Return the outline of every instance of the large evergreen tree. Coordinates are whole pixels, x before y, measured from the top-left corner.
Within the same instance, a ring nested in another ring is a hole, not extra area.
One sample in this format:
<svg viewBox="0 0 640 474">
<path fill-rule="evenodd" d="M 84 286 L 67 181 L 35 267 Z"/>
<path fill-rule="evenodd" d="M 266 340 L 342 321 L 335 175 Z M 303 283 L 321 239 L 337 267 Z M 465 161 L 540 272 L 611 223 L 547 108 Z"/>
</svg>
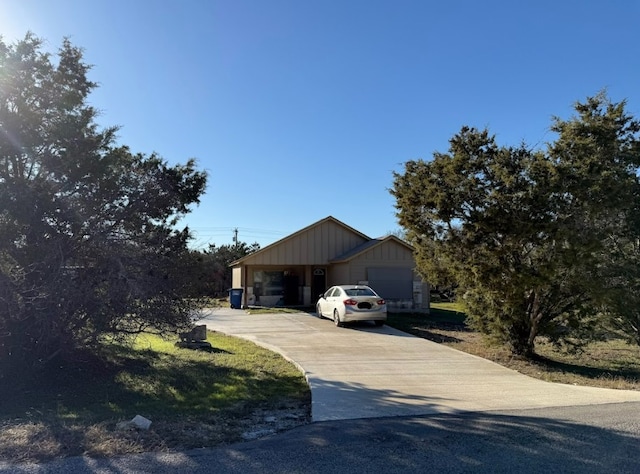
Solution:
<svg viewBox="0 0 640 474">
<path fill-rule="evenodd" d="M 86 100 L 96 85 L 87 78 L 89 67 L 83 60 L 82 51 L 65 40 L 58 52 L 56 61 L 42 49 L 42 41 L 30 34 L 16 44 L 0 44 L 0 362 L 14 366 L 19 362 L 43 364 L 62 353 L 96 341 L 105 334 L 120 335 L 136 333 L 143 330 L 168 331 L 190 324 L 191 303 L 181 297 L 188 282 L 182 263 L 187 251 L 188 230 L 174 230 L 178 218 L 188 212 L 190 204 L 197 203 L 206 185 L 206 175 L 196 170 L 193 159 L 182 165 L 170 166 L 159 157 L 132 153 L 127 147 L 115 145 L 115 128 L 100 129 L 95 121 L 97 112 Z"/>
<path fill-rule="evenodd" d="M 545 335 L 555 342 L 572 342 L 591 332 L 596 315 L 605 308 L 613 286 L 626 293 L 609 262 L 614 242 L 623 237 L 632 240 L 638 236 L 638 168 L 640 164 L 638 123 L 624 112 L 624 103 L 613 104 L 602 94 L 576 105 L 576 116 L 567 121 L 555 119 L 552 128 L 559 136 L 545 151 L 532 150 L 524 145 L 515 148 L 499 146 L 488 132 L 465 127 L 451 139 L 449 153 L 436 153 L 432 161 L 406 162 L 404 172 L 395 174 L 392 192 L 396 199 L 397 214 L 410 242 L 415 246 L 418 268 L 424 278 L 436 284 L 456 283 L 467 307 L 471 323 L 478 329 L 507 343 L 515 354 L 532 355 L 537 335 Z"/>
<path fill-rule="evenodd" d="M 611 103 L 601 94 L 576 106 L 577 116 L 567 121 L 556 119 L 553 128 L 560 138 L 550 147 L 550 155 L 556 159 L 563 181 L 563 195 L 571 212 L 564 219 L 566 232 L 580 237 L 580 245 L 591 250 L 587 258 L 592 273 L 595 277 L 596 291 L 603 297 L 600 308 L 609 326 L 624 333 L 630 341 L 640 345 L 640 255 L 640 182 L 638 175 L 640 164 L 640 123 L 625 111 L 625 103 Z"/>
</svg>

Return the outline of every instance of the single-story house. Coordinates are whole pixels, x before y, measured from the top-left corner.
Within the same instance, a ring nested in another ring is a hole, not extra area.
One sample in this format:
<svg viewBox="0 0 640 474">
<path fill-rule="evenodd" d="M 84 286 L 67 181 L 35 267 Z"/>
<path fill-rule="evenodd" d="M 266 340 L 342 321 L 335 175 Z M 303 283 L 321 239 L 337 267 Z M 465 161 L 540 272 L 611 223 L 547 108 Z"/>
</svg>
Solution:
<svg viewBox="0 0 640 474">
<path fill-rule="evenodd" d="M 373 239 L 330 216 L 232 263 L 232 288 L 243 290 L 242 306 L 307 306 L 314 305 L 320 294 L 333 285 L 344 284 L 368 284 L 386 300 L 390 309 L 429 311 L 429 286 L 416 273 L 412 246 L 395 236 Z"/>
</svg>

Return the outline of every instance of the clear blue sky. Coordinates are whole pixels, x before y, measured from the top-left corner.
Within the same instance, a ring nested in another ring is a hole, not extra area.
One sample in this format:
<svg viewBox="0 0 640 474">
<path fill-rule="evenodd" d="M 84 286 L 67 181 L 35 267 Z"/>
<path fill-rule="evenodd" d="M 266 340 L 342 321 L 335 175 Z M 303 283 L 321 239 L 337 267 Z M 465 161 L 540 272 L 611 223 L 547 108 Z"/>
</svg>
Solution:
<svg viewBox="0 0 640 474">
<path fill-rule="evenodd" d="M 90 77 L 101 84 L 90 100 L 102 113 L 98 121 L 102 126 L 120 125 L 119 141 L 139 153 L 157 152 L 172 164 L 194 157 L 209 174 L 209 185 L 200 205 L 181 222 L 194 230 L 198 246 L 230 244 L 236 227 L 240 241 L 267 245 L 330 214 L 373 238 L 398 230 L 391 188 L 393 171 L 401 171 L 406 160 L 431 157 L 434 151 L 447 151 L 449 138 L 464 125 L 490 128 L 502 145 L 540 145 L 553 138 L 548 130 L 553 115 L 569 118 L 573 103 L 606 88 L 613 101 L 627 99 L 630 113 L 640 117 L 640 2 L 633 0 L 439 1 L 419 0 L 223 0 L 0 0 L 0 29 L 5 41 L 14 42 L 29 30 L 47 40 L 47 47 L 54 52 L 67 35 L 75 45 L 85 48 L 85 59 L 94 66 Z"/>
</svg>

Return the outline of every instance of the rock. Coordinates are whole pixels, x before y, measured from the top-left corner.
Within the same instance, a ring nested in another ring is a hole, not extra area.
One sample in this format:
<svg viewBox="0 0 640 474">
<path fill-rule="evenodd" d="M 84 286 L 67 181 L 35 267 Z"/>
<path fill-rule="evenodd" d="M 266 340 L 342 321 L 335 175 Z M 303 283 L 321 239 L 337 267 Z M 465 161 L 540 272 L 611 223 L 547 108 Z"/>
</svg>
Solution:
<svg viewBox="0 0 640 474">
<path fill-rule="evenodd" d="M 142 416 L 138 415 L 136 415 L 131 421 L 131 422 L 135 427 L 139 429 L 147 430 L 149 429 L 152 422 L 148 419 Z"/>
<path fill-rule="evenodd" d="M 206 341 L 207 333 L 207 329 L 206 325 L 197 325 L 188 332 L 180 333 L 179 336 L 180 340 L 174 344 L 178 347 L 197 350 L 204 350 L 209 351 L 213 348 L 210 343 Z"/>
<path fill-rule="evenodd" d="M 206 331 L 206 325 L 197 325 L 188 332 L 180 333 L 179 336 L 182 342 L 200 342 L 205 341 L 207 336 Z"/>
<path fill-rule="evenodd" d="M 117 423 L 116 428 L 117 430 L 122 431 L 130 430 L 135 429 L 148 430 L 152 422 L 146 418 L 137 414 L 132 420 L 128 421 L 124 421 Z"/>
</svg>

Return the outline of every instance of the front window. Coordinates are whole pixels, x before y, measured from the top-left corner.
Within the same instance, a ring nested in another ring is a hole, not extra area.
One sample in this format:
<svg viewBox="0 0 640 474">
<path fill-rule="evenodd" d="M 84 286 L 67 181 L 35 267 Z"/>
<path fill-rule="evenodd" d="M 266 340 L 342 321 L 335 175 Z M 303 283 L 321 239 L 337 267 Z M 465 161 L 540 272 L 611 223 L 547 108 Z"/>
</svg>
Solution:
<svg viewBox="0 0 640 474">
<path fill-rule="evenodd" d="M 259 296 L 278 296 L 284 293 L 284 271 L 256 271 L 254 274 L 254 293 L 256 287 L 259 288 Z"/>
</svg>

